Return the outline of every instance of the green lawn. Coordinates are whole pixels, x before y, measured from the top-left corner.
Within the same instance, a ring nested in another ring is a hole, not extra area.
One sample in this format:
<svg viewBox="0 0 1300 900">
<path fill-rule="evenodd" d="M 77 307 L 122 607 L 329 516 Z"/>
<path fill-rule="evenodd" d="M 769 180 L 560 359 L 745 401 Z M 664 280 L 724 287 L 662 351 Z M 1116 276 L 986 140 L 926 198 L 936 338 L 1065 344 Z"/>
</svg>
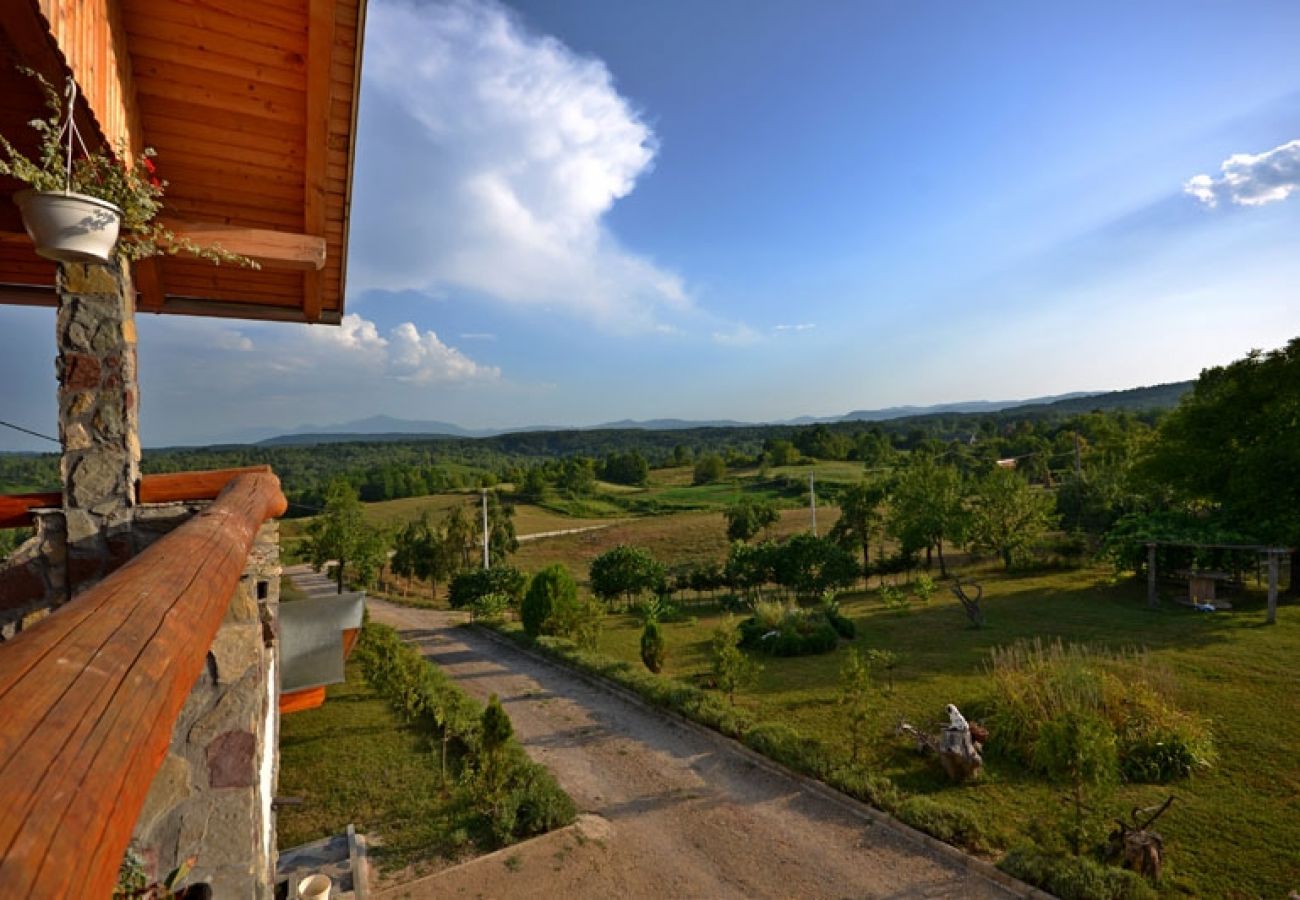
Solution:
<svg viewBox="0 0 1300 900">
<path fill-rule="evenodd" d="M 385 872 L 413 865 L 420 871 L 462 858 L 475 848 L 469 826 L 473 816 L 457 799 L 441 797 L 438 756 L 431 750 L 429 738 L 402 724 L 365 681 L 356 662 L 348 664 L 348 683 L 329 687 L 327 701 L 321 708 L 289 714 L 281 720 L 279 796 L 303 797 L 303 805 L 285 807 L 278 812 L 277 829 L 280 846 L 287 848 L 345 831 L 349 822 L 381 841 L 373 852 Z"/>
<path fill-rule="evenodd" d="M 1262 597 L 1253 594 L 1230 613 L 1202 614 L 1179 607 L 1150 611 L 1145 608 L 1145 583 L 1111 584 L 1106 572 L 1097 570 L 1016 576 L 982 572 L 989 628 L 974 631 L 947 589 L 903 616 L 889 611 L 870 593 L 845 596 L 841 609 L 858 624 L 858 648 L 887 648 L 903 656 L 891 693 L 880 676 L 868 764 L 910 792 L 941 795 L 972 812 L 1003 847 L 1024 839 L 1028 822 L 1051 819 L 1056 809 L 1055 792 L 1013 764 L 990 757 L 982 782 L 966 787 L 949 786 L 933 763 L 918 755 L 892 731 L 901 717 L 919 725 L 939 722 L 945 705 L 952 701 L 977 718 L 990 686 L 985 670 L 989 649 L 1022 638 L 1040 637 L 1112 647 L 1145 646 L 1157 664 L 1169 670 L 1176 704 L 1210 719 L 1219 756 L 1211 771 L 1168 786 L 1122 786 L 1104 804 L 1116 814 L 1132 805 L 1149 805 L 1173 792 L 1179 800 L 1159 824 L 1166 841 L 1170 888 L 1201 896 L 1284 896 L 1300 884 L 1300 764 L 1296 664 L 1300 657 L 1300 606 L 1283 605 L 1276 627 L 1263 626 Z M 765 669 L 757 684 L 738 699 L 761 719 L 781 723 L 840 748 L 847 755 L 847 734 L 836 700 L 838 672 L 846 654 L 844 647 L 828 655 L 764 661 Z M 721 614 L 715 607 L 700 607 L 697 622 L 664 625 L 669 650 L 667 673 L 689 681 L 708 671 L 708 639 Z M 611 615 L 600 643 L 602 653 L 639 663 L 639 627 L 631 616 Z"/>
</svg>

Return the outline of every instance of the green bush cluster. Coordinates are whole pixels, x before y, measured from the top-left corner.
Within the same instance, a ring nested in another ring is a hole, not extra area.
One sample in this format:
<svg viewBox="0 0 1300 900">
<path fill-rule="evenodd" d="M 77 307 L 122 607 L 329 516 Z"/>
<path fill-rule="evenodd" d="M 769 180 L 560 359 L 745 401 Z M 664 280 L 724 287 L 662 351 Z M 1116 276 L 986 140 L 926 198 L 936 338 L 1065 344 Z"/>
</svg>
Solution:
<svg viewBox="0 0 1300 900">
<path fill-rule="evenodd" d="M 1034 752 L 1042 726 L 1071 712 L 1098 718 L 1114 733 L 1120 777 L 1129 782 L 1161 783 L 1187 776 L 1213 762 L 1214 750 L 1208 727 L 1199 717 L 1175 708 L 1161 687 L 1163 676 L 1142 653 L 1113 653 L 1077 645 L 1047 644 L 1037 640 L 994 649 L 990 670 L 994 692 L 985 722 L 990 731 L 989 750 L 1019 761 L 1042 773 Z"/>
<path fill-rule="evenodd" d="M 1131 871 L 1103 864 L 1089 858 L 1047 853 L 1034 848 L 1020 847 L 1011 850 L 998 863 L 999 867 L 1016 878 L 1039 887 L 1064 900 L 1153 900 L 1158 895 L 1140 876 Z"/>
<path fill-rule="evenodd" d="M 666 658 L 666 644 L 660 627 L 657 621 L 651 620 L 646 623 L 640 642 L 640 650 L 643 663 L 650 672 L 657 674 L 661 672 Z"/>
<path fill-rule="evenodd" d="M 793 604 L 782 604 L 761 600 L 754 605 L 755 615 L 739 623 L 740 646 L 773 656 L 786 657 L 824 653 L 835 649 L 841 636 L 851 639 L 856 631 L 852 621 L 841 615 L 832 606 L 824 605 L 815 609 L 803 609 Z"/>
<path fill-rule="evenodd" d="M 491 594 L 503 595 L 509 599 L 511 605 L 517 605 L 522 599 L 527 583 L 527 575 L 512 566 L 498 564 L 489 569 L 476 568 L 461 572 L 453 577 L 448 591 L 448 603 L 454 609 L 473 607 L 476 600 Z"/>
<path fill-rule="evenodd" d="M 426 732 L 443 747 L 442 761 L 444 778 L 465 794 L 481 816 L 483 829 L 498 846 L 536 835 L 572 822 L 576 814 L 575 806 L 546 769 L 528 759 L 521 745 L 512 737 L 509 721 L 498 704 L 487 713 L 436 666 L 423 659 L 417 650 L 402 641 L 392 628 L 374 623 L 366 623 L 355 654 L 369 683 L 388 700 L 406 722 Z M 447 774 L 447 746 L 453 745 L 459 771 Z"/>
</svg>

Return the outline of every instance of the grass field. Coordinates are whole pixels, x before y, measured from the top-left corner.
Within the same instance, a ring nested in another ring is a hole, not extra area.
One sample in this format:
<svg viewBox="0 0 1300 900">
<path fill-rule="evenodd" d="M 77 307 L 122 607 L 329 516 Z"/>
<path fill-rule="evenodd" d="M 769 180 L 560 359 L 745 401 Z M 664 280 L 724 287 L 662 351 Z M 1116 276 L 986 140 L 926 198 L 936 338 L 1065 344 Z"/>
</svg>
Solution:
<svg viewBox="0 0 1300 900">
<path fill-rule="evenodd" d="M 346 684 L 331 686 L 324 706 L 285 716 L 281 722 L 279 795 L 303 798 L 302 806 L 287 806 L 278 812 L 277 829 L 280 846 L 287 848 L 345 831 L 349 822 L 383 841 L 372 851 L 385 872 L 412 866 L 418 872 L 452 862 L 473 850 L 469 829 L 473 812 L 440 795 L 438 759 L 429 746 L 429 738 L 400 723 L 385 701 L 366 684 L 356 663 L 348 664 Z"/>
<path fill-rule="evenodd" d="M 878 677 L 873 729 L 876 736 L 866 762 L 909 792 L 940 795 L 972 812 L 1002 847 L 1025 840 L 1028 823 L 1051 820 L 1057 809 L 1056 792 L 1015 765 L 990 757 L 981 783 L 959 787 L 948 784 L 933 761 L 918 756 L 907 741 L 892 734 L 901 717 L 921 726 L 939 722 L 949 701 L 976 717 L 989 693 L 988 650 L 1018 639 L 1038 637 L 1113 647 L 1142 646 L 1173 675 L 1177 705 L 1210 719 L 1219 756 L 1214 769 L 1173 785 L 1126 785 L 1102 802 L 1114 816 L 1134 805 L 1150 805 L 1173 793 L 1179 800 L 1160 823 L 1169 863 L 1168 890 L 1202 896 L 1284 896 L 1300 884 L 1300 818 L 1294 814 L 1300 798 L 1300 769 L 1295 752 L 1300 740 L 1295 664 L 1300 657 L 1300 607 L 1283 606 L 1276 627 L 1264 626 L 1260 596 L 1248 597 L 1234 612 L 1205 615 L 1181 608 L 1146 610 L 1144 583 L 1111 584 L 1107 571 L 1086 571 L 1016 576 L 984 574 L 989 628 L 973 631 L 956 601 L 944 591 L 904 616 L 888 611 L 873 594 L 846 595 L 841 608 L 859 626 L 856 647 L 889 649 L 902 656 L 892 692 Z M 782 723 L 848 752 L 848 735 L 836 700 L 838 672 L 847 652 L 844 647 L 824 656 L 763 660 L 765 668 L 756 685 L 737 700 L 763 720 Z M 663 626 L 670 650 L 666 673 L 685 680 L 702 680 L 709 668 L 708 641 L 722 614 L 716 607 L 700 606 L 696 621 Z M 632 616 L 610 615 L 601 638 L 601 652 L 639 664 L 639 625 Z"/>
</svg>

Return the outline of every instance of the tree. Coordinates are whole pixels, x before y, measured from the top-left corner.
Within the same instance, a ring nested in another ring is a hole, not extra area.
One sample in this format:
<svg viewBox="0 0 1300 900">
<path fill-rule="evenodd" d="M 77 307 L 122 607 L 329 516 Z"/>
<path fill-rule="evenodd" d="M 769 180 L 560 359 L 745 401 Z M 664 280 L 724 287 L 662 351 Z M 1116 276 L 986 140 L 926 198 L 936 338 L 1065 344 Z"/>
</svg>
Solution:
<svg viewBox="0 0 1300 900">
<path fill-rule="evenodd" d="M 800 455 L 798 450 L 791 441 L 782 439 L 768 439 L 764 444 L 764 452 L 768 461 L 774 466 L 787 466 L 796 464 L 799 460 Z"/>
<path fill-rule="evenodd" d="M 798 429 L 794 434 L 793 442 L 800 452 L 808 456 L 820 459 L 833 460 L 845 459 L 851 448 L 850 440 L 843 435 L 832 431 L 823 423 L 812 426 Z"/>
<path fill-rule="evenodd" d="M 1253 536 L 1257 541 L 1300 549 L 1300 427 L 1300 340 L 1297 336 L 1283 348 L 1268 352 L 1255 351 L 1227 366 L 1204 369 L 1190 393 L 1160 424 L 1157 439 L 1139 466 L 1139 474 L 1169 489 L 1184 506 L 1207 511 L 1226 527 Z M 1291 556 L 1291 591 L 1300 590 L 1300 553 Z"/>
<path fill-rule="evenodd" d="M 828 535 L 843 547 L 861 548 L 864 577 L 870 572 L 870 547 L 873 539 L 883 526 L 882 508 L 890 490 L 886 481 L 878 479 L 865 479 L 843 491 L 840 496 L 841 516 Z"/>
<path fill-rule="evenodd" d="M 694 468 L 693 483 L 697 485 L 701 485 L 714 483 L 724 478 L 726 473 L 726 465 L 722 457 L 716 453 L 709 453 L 697 458 Z"/>
<path fill-rule="evenodd" d="M 643 486 L 648 482 L 649 466 L 647 460 L 639 451 L 634 449 L 624 452 L 613 452 L 607 455 L 601 467 L 602 479 L 612 483 L 635 486 Z"/>
<path fill-rule="evenodd" d="M 907 466 L 900 477 L 891 496 L 892 512 L 889 522 L 889 530 L 901 543 L 905 554 L 925 548 L 927 568 L 930 563 L 932 549 L 937 551 L 942 576 L 947 576 L 943 552 L 944 542 L 959 543 L 963 535 L 966 518 L 962 502 L 960 476 L 954 468 L 939 464 L 929 457 L 920 456 Z"/>
<path fill-rule="evenodd" d="M 649 671 L 657 674 L 661 672 L 666 658 L 666 645 L 659 622 L 652 620 L 647 621 L 641 637 L 640 647 L 642 660 Z"/>
<path fill-rule="evenodd" d="M 731 705 L 734 706 L 736 691 L 745 687 L 752 683 L 762 671 L 762 667 L 741 650 L 738 645 L 738 631 L 734 620 L 729 618 L 713 632 L 711 647 L 712 668 L 717 687 L 726 694 Z"/>
<path fill-rule="evenodd" d="M 563 460 L 558 486 L 571 497 L 575 498 L 589 495 L 595 488 L 595 466 L 593 460 L 583 457 L 571 457 Z"/>
<path fill-rule="evenodd" d="M 494 801 L 502 786 L 506 769 L 504 759 L 509 742 L 514 734 L 513 724 L 501 705 L 497 695 L 493 693 L 484 709 L 480 722 L 480 737 L 482 776 L 489 800 Z"/>
<path fill-rule="evenodd" d="M 449 605 L 454 609 L 469 607 L 477 600 L 485 596 L 496 594 L 508 598 L 512 606 L 521 602 L 527 583 L 527 577 L 517 568 L 507 565 L 501 565 L 486 569 L 471 569 L 457 574 L 452 580 L 448 596 Z"/>
<path fill-rule="evenodd" d="M 1095 714 L 1076 710 L 1067 710 L 1041 724 L 1033 749 L 1034 763 L 1050 780 L 1070 785 L 1073 816 L 1066 824 L 1065 832 L 1073 853 L 1078 856 L 1086 835 L 1086 792 L 1088 788 L 1105 786 L 1115 781 L 1118 775 L 1118 759 L 1115 734 L 1108 724 Z"/>
<path fill-rule="evenodd" d="M 522 480 L 517 489 L 518 496 L 532 502 L 537 502 L 543 499 L 549 487 L 542 466 L 531 466 L 524 472 Z"/>
<path fill-rule="evenodd" d="M 1007 568 L 1011 567 L 1015 558 L 1021 555 L 1055 525 L 1056 517 L 1053 512 L 1054 501 L 1050 494 L 1033 488 L 1015 470 L 995 468 L 978 482 L 970 501 L 969 541 L 973 549 L 999 554 Z"/>
<path fill-rule="evenodd" d="M 478 527 L 470 516 L 466 504 L 453 507 L 443 522 L 441 534 L 450 560 L 452 574 L 470 568 L 475 555 L 475 551 L 481 547 Z"/>
<path fill-rule="evenodd" d="M 521 605 L 520 617 L 525 631 L 531 636 L 535 637 L 548 632 L 547 628 L 558 607 L 577 602 L 577 586 L 564 564 L 556 563 L 545 568 L 533 576 Z"/>
<path fill-rule="evenodd" d="M 590 580 L 592 592 L 607 603 L 622 594 L 629 607 L 636 596 L 647 591 L 657 591 L 665 579 L 665 568 L 645 549 L 626 545 L 618 545 L 595 558 L 590 565 Z"/>
<path fill-rule="evenodd" d="M 855 562 L 848 552 L 831 540 L 805 533 L 795 535 L 777 546 L 773 562 L 776 583 L 791 590 L 801 599 L 806 600 L 819 597 L 828 589 L 850 586 L 856 581 L 859 573 Z"/>
<path fill-rule="evenodd" d="M 723 510 L 727 526 L 727 536 L 729 540 L 747 541 L 763 530 L 768 529 L 779 520 L 779 514 L 776 508 L 770 501 L 753 499 L 747 497 Z"/>
<path fill-rule="evenodd" d="M 312 566 L 318 572 L 328 565 L 336 580 L 338 594 L 343 592 L 345 579 L 350 574 L 352 581 L 364 585 L 370 584 L 387 556 L 383 533 L 365 522 L 363 508 L 355 489 L 346 480 L 336 479 L 327 487 L 324 512 L 315 518 L 309 527 L 305 547 Z"/>
<path fill-rule="evenodd" d="M 425 538 L 430 528 L 428 516 L 425 512 L 419 519 L 408 522 L 395 534 L 393 552 L 390 564 L 393 572 L 407 580 L 418 578 L 419 559 Z M 402 593 L 405 597 L 405 588 Z"/>
<path fill-rule="evenodd" d="M 870 715 L 870 693 L 871 685 L 870 668 L 868 662 L 861 657 L 856 648 L 850 648 L 845 662 L 840 672 L 840 705 L 845 708 L 849 731 L 852 762 L 856 764 L 865 741 Z"/>
<path fill-rule="evenodd" d="M 513 519 L 514 511 L 514 503 L 504 503 L 496 492 L 488 493 L 488 533 L 490 557 L 491 564 L 495 566 L 500 562 L 504 562 L 507 557 L 518 549 L 518 540 Z"/>
</svg>

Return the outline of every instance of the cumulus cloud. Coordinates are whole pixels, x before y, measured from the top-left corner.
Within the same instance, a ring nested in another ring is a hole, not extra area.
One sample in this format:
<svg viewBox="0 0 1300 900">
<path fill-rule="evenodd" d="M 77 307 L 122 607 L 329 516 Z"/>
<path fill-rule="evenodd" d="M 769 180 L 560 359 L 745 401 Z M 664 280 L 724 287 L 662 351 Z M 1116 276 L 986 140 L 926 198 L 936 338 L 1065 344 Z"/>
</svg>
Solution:
<svg viewBox="0 0 1300 900">
<path fill-rule="evenodd" d="M 1221 165 L 1222 176 L 1217 178 L 1204 174 L 1195 176 L 1184 183 L 1184 191 L 1212 208 L 1223 200 L 1245 206 L 1259 206 L 1283 200 L 1300 187 L 1300 140 L 1294 140 L 1259 154 L 1232 154 Z"/>
<path fill-rule="evenodd" d="M 406 383 L 425 385 L 499 379 L 501 373 L 498 367 L 479 364 L 457 348 L 446 345 L 432 329 L 422 332 L 411 322 L 402 323 L 392 329 L 387 337 L 381 336 L 376 324 L 355 314 L 347 314 L 337 328 L 311 328 L 306 333 L 307 347 L 290 356 L 298 366 L 313 367 L 323 364 L 346 368 L 361 367 L 370 370 L 372 374 L 387 376 Z M 319 353 L 311 352 L 311 345 L 328 349 L 332 355 L 323 361 Z"/>
<path fill-rule="evenodd" d="M 562 310 L 618 330 L 654 330 L 665 311 L 690 309 L 691 302 L 681 278 L 621 246 L 602 222 L 605 215 L 649 171 L 658 148 L 652 130 L 616 88 L 608 68 L 598 59 L 581 57 L 555 39 L 529 32 L 514 14 L 494 0 L 446 0 L 418 4 L 404 0 L 374 2 L 368 13 L 363 142 L 359 152 L 351 273 L 358 287 L 397 290 L 467 289 L 507 302 Z"/>
</svg>

